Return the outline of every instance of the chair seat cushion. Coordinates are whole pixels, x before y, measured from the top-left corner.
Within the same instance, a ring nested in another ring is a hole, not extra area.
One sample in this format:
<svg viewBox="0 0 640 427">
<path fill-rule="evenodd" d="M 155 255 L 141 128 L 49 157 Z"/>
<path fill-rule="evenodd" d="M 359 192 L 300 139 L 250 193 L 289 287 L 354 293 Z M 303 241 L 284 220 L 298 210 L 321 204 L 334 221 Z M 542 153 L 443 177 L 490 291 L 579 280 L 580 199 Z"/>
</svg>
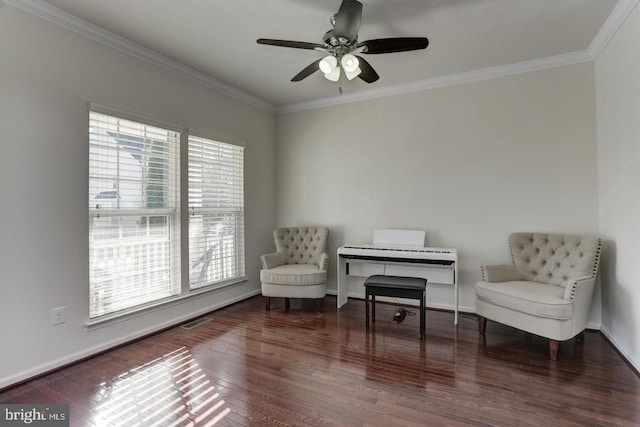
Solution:
<svg viewBox="0 0 640 427">
<path fill-rule="evenodd" d="M 486 282 L 482 281 L 476 284 L 476 295 L 479 300 L 539 317 L 563 320 L 571 319 L 573 312 L 573 306 L 571 301 L 563 299 L 565 289 L 560 286 L 529 281 Z"/>
<path fill-rule="evenodd" d="M 270 269 L 262 269 L 260 272 L 260 278 L 261 282 L 285 285 L 313 285 L 327 282 L 327 271 L 319 269 L 317 265 L 309 264 L 286 264 Z"/>
</svg>

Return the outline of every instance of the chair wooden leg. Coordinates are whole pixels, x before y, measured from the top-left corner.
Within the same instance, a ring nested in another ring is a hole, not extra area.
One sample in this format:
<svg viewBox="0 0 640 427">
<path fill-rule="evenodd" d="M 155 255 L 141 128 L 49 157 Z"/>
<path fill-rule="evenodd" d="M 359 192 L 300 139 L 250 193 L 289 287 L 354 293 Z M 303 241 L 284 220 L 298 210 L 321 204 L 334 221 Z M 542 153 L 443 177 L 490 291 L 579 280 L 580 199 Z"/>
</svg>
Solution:
<svg viewBox="0 0 640 427">
<path fill-rule="evenodd" d="M 549 344 L 550 342 L 550 358 L 552 361 L 556 361 L 557 359 L 558 350 L 559 344 L 558 340 L 556 340 L 550 339 Z"/>
<path fill-rule="evenodd" d="M 486 329 L 486 318 L 482 317 L 483 316 L 478 316 L 479 334 L 481 335 L 485 335 Z"/>
<path fill-rule="evenodd" d="M 320 298 L 316 298 L 316 311 L 319 312 L 321 311 L 322 301 L 324 299 Z"/>
<path fill-rule="evenodd" d="M 265 310 L 268 311 L 270 310 L 270 297 L 266 296 L 263 297 L 265 306 Z"/>
<path fill-rule="evenodd" d="M 285 311 L 289 311 L 290 309 L 290 300 L 289 298 L 285 298 Z"/>
<path fill-rule="evenodd" d="M 584 342 L 585 337 L 584 336 L 584 332 L 585 331 L 581 332 L 576 336 L 576 341 L 579 342 Z"/>
</svg>

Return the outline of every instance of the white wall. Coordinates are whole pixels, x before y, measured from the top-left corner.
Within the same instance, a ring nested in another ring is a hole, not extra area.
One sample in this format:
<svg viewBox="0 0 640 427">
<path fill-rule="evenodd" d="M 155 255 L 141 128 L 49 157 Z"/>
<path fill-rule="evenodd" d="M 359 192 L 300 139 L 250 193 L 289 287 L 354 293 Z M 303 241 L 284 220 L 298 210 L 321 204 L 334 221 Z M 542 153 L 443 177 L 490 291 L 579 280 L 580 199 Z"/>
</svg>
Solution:
<svg viewBox="0 0 640 427">
<path fill-rule="evenodd" d="M 259 288 L 259 255 L 272 250 L 270 237 L 275 221 L 275 114 L 244 104 L 7 5 L 0 5 L 0 322 L 0 387 L 120 342 L 256 292 Z M 246 213 L 247 283 L 220 291 L 115 325 L 87 332 L 84 325 L 88 318 L 88 101 L 206 132 L 223 133 L 246 143 Z M 50 310 L 59 306 L 67 306 L 67 323 L 54 327 L 50 326 Z"/>
<path fill-rule="evenodd" d="M 640 285 L 640 164 L 640 50 L 637 45 L 640 38 L 640 8 L 636 7 L 624 24 L 597 59 L 595 65 L 595 77 L 597 108 L 597 131 L 600 221 L 601 234 L 606 240 L 602 272 L 602 330 L 640 371 Z"/>
<path fill-rule="evenodd" d="M 480 264 L 511 262 L 507 240 L 510 233 L 516 231 L 541 231 L 598 234 L 597 172 L 595 134 L 595 107 L 592 64 L 581 64 L 497 79 L 278 116 L 277 141 L 277 222 L 280 226 L 325 224 L 331 228 L 331 254 L 342 244 L 370 242 L 375 228 L 415 228 L 427 230 L 427 246 L 458 248 L 460 262 L 460 309 L 475 311 L 474 282 L 480 280 Z M 449 287 L 430 287 L 428 300 L 431 306 L 453 306 L 453 293 Z M 600 299 L 596 296 L 590 319 L 591 326 L 600 327 Z M 331 264 L 329 287 L 335 289 L 335 254 Z M 359 283 L 354 281 L 351 291 L 358 292 Z"/>
</svg>

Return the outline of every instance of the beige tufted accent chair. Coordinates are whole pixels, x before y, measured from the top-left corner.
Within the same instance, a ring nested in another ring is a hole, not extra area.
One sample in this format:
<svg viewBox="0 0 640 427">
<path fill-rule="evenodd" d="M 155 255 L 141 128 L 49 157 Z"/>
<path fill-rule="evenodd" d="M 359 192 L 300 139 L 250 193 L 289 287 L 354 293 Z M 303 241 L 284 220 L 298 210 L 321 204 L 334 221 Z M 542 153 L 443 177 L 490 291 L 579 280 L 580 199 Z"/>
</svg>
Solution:
<svg viewBox="0 0 640 427">
<path fill-rule="evenodd" d="M 486 328 L 486 318 L 550 339 L 550 359 L 557 360 L 558 342 L 577 337 L 581 342 L 584 338 L 583 332 L 587 324 L 598 267 L 602 244 L 599 238 L 554 234 L 532 233 L 513 233 L 509 240 L 514 265 L 482 265 L 483 280 L 476 284 L 476 308 L 479 319 L 479 333 L 484 336 Z"/>
<path fill-rule="evenodd" d="M 322 299 L 326 294 L 328 255 L 327 251 L 329 230 L 325 227 L 300 227 L 298 228 L 278 228 L 274 231 L 273 235 L 277 252 L 263 255 L 261 259 L 263 269 L 260 271 L 261 287 L 266 310 L 270 310 L 270 297 L 285 297 L 285 310 L 290 308 L 289 298 L 316 298 L 316 309 L 320 311 Z"/>
</svg>

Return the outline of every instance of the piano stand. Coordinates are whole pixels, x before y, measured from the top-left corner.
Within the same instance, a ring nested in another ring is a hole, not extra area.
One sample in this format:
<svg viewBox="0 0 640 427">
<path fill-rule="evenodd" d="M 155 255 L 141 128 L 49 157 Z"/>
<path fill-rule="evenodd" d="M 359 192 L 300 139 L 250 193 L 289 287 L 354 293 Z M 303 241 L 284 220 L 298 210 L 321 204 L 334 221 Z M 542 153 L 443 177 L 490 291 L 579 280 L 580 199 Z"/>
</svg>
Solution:
<svg viewBox="0 0 640 427">
<path fill-rule="evenodd" d="M 364 283 L 365 289 L 365 312 L 366 318 L 365 323 L 367 332 L 370 332 L 369 311 L 369 301 L 371 296 L 372 307 L 371 310 L 371 322 L 375 324 L 375 296 L 420 299 L 420 339 L 424 341 L 425 337 L 426 322 L 425 319 L 425 302 L 426 286 L 427 280 L 423 278 L 405 277 L 378 275 L 373 275 L 366 279 Z"/>
</svg>

